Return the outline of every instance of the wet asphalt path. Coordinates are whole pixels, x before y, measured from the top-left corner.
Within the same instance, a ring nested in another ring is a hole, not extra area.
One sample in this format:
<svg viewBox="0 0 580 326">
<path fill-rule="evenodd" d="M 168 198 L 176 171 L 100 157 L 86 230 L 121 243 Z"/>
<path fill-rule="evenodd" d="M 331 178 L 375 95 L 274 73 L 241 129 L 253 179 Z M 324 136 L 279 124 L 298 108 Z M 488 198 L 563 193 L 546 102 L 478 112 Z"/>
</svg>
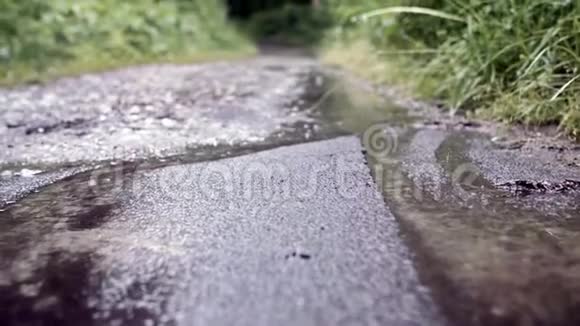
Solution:
<svg viewBox="0 0 580 326">
<path fill-rule="evenodd" d="M 399 234 L 398 227 L 372 179 L 358 137 L 333 138 L 350 131 L 325 125 L 320 100 L 326 99 L 327 81 L 308 59 L 264 58 L 248 62 L 186 67 L 144 67 L 0 92 L 0 100 L 4 105 L 4 168 L 0 188 L 2 228 L 0 232 L 0 304 L 2 325 L 442 325 L 443 320 L 432 301 L 428 289 L 419 282 L 410 253 Z M 343 97 L 330 102 L 347 105 Z M 318 139 L 324 141 L 299 144 Z"/>
<path fill-rule="evenodd" d="M 0 91 L 0 147 L 0 213 L 0 325 L 572 325 L 576 325 L 580 288 L 580 253 L 576 250 L 580 222 L 580 172 L 556 158 L 564 154 L 573 163 L 580 150 L 572 147 L 527 147 L 516 149 L 499 146 L 470 123 L 432 119 L 437 115 L 420 104 L 382 97 L 368 84 L 321 68 L 313 61 L 305 58 L 261 57 L 247 61 L 187 66 L 147 66 Z"/>
<path fill-rule="evenodd" d="M 419 282 L 408 250 L 401 240 L 395 219 L 386 207 L 365 163 L 360 140 L 355 136 L 281 148 L 251 155 L 205 163 L 169 167 L 131 174 L 131 181 L 117 189 L 113 175 L 106 177 L 112 186 L 89 187 L 84 175 L 69 180 L 66 187 L 56 184 L 22 200 L 1 216 L 14 222 L 0 236 L 3 242 L 18 236 L 21 248 L 4 251 L 1 282 L 4 325 L 46 324 L 147 325 L 158 324 L 201 325 L 443 325 L 427 289 Z M 79 204 L 54 202 L 68 198 L 83 204 L 96 193 L 99 198 L 83 209 L 71 209 Z M 35 218 L 27 216 L 36 205 Z M 43 203 L 64 207 L 42 207 Z"/>
</svg>

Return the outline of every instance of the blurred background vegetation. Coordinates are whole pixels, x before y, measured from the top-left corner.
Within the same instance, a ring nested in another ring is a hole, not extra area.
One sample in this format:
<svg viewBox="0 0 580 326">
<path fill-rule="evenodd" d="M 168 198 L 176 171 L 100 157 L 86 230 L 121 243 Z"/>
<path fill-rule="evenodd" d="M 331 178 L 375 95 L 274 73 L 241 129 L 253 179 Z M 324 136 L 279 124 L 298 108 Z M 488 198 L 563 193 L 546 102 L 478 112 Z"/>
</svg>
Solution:
<svg viewBox="0 0 580 326">
<path fill-rule="evenodd" d="M 177 61 L 191 59 L 201 55 L 212 56 L 227 50 L 249 51 L 252 47 L 227 22 L 225 6 L 220 1 L 202 0 L 142 0 L 126 1 L 104 0 L 0 0 L 0 82 L 7 84 L 34 79 L 108 68 L 128 64 L 157 61 Z"/>
<path fill-rule="evenodd" d="M 399 85 L 418 95 L 443 101 L 451 111 L 463 111 L 504 121 L 531 124 L 558 124 L 571 135 L 580 137 L 580 2 L 573 0 L 239 0 L 141 0 L 128 1 L 98 0 L 0 0 L 0 83 L 9 84 L 73 73 L 110 68 L 128 64 L 164 61 L 186 61 L 252 53 L 254 40 L 265 40 L 320 48 L 324 61 L 342 65 L 377 81 Z"/>
<path fill-rule="evenodd" d="M 317 46 L 322 40 L 326 31 L 334 25 L 334 21 L 329 6 L 322 6 L 320 1 L 306 0 L 227 0 L 230 18 L 237 23 L 238 28 L 246 32 L 244 33 L 259 43 L 273 43 L 281 45 L 294 45 L 306 47 Z"/>
</svg>

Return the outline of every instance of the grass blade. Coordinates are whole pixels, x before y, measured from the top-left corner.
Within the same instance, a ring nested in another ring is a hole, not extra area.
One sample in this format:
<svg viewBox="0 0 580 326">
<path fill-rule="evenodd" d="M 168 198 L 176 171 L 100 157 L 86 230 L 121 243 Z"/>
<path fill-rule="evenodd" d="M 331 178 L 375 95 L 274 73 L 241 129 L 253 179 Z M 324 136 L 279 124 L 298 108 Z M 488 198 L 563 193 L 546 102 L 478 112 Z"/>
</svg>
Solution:
<svg viewBox="0 0 580 326">
<path fill-rule="evenodd" d="M 555 101 L 570 85 L 579 78 L 580 78 L 580 75 L 578 75 L 576 76 L 570 80 L 559 89 L 550 100 L 551 101 Z"/>
<path fill-rule="evenodd" d="M 461 17 L 441 11 L 422 7 L 400 6 L 391 7 L 383 8 L 371 11 L 361 15 L 360 16 L 361 19 L 364 20 L 374 17 L 392 14 L 398 14 L 405 13 L 425 15 L 431 16 L 454 21 L 461 22 L 465 23 L 465 20 Z"/>
</svg>

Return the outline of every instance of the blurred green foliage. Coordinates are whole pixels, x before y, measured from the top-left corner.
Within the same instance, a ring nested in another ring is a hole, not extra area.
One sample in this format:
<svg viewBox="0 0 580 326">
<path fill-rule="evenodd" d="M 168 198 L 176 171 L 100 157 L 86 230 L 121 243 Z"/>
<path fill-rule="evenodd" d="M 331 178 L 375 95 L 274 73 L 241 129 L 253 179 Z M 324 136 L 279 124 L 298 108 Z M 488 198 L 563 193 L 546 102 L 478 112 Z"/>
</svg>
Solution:
<svg viewBox="0 0 580 326">
<path fill-rule="evenodd" d="M 221 1 L 217 0 L 140 0 L 126 1 L 104 0 L 0 0 L 0 79 L 10 79 L 11 75 L 22 73 L 19 68 L 39 72 L 80 61 L 92 61 L 94 66 L 99 66 L 98 62 L 128 62 L 177 55 L 186 55 L 206 50 L 234 48 L 241 45 L 243 41 L 226 22 L 226 11 Z"/>
</svg>

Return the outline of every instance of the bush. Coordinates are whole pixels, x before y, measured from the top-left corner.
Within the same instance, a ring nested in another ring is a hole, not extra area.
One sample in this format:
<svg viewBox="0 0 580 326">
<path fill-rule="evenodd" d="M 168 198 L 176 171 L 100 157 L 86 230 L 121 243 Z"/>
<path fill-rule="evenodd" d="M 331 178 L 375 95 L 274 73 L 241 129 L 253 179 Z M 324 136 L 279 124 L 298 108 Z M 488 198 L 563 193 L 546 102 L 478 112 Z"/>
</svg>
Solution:
<svg viewBox="0 0 580 326">
<path fill-rule="evenodd" d="M 427 95 L 445 99 L 452 110 L 480 109 L 482 113 L 506 121 L 533 124 L 559 123 L 573 135 L 580 136 L 578 91 L 580 87 L 580 5 L 577 1 L 561 0 L 531 0 L 509 1 L 483 0 L 408 0 L 404 1 L 393 1 L 392 5 L 427 8 L 461 19 L 446 19 L 439 15 L 408 13 L 370 18 L 366 25 L 374 27 L 366 34 L 380 51 L 395 53 L 400 50 L 412 50 L 422 55 L 410 55 L 405 51 L 405 56 L 389 56 L 388 60 L 402 60 L 407 62 L 410 56 L 415 62 L 409 69 L 418 81 L 418 90 Z M 373 8 L 375 1 L 366 1 L 367 8 Z"/>
<path fill-rule="evenodd" d="M 130 1 L 96 0 L 73 1 L 67 0 L 0 0 L 0 79 L 5 79 L 11 75 L 19 73 L 18 68 L 22 68 L 40 72 L 63 65 L 81 61 L 114 62 L 137 61 L 149 58 L 158 58 L 174 55 L 186 55 L 204 50 L 230 48 L 241 44 L 240 38 L 226 25 L 225 10 L 219 1 L 195 0 L 140 0 Z"/>
</svg>

